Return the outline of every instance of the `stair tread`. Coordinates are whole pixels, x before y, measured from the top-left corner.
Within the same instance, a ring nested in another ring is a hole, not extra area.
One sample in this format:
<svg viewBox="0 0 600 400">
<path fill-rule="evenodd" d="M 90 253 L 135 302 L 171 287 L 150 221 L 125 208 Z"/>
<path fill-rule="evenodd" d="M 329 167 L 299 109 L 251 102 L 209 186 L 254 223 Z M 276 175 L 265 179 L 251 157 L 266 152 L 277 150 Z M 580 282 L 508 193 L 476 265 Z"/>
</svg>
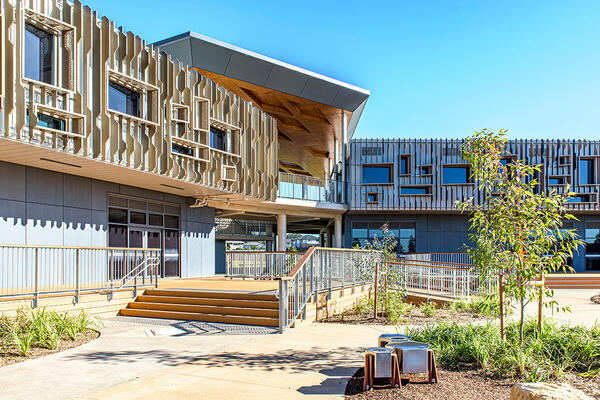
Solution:
<svg viewBox="0 0 600 400">
<path fill-rule="evenodd" d="M 259 317 L 270 317 L 277 318 L 280 310 L 272 309 L 241 307 L 233 307 L 213 305 L 199 305 L 181 304 L 165 303 L 147 302 L 135 301 L 129 303 L 127 308 L 134 309 L 141 309 L 161 311 L 172 311 L 181 312 L 217 314 L 221 315 L 236 316 Z"/>
<path fill-rule="evenodd" d="M 180 304 L 203 305 L 202 302 L 208 302 L 215 303 L 222 302 L 239 304 L 241 306 L 248 304 L 254 304 L 264 306 L 262 307 L 251 307 L 254 308 L 264 308 L 262 309 L 278 308 L 278 303 L 277 299 L 271 300 L 243 299 L 215 298 L 188 297 L 180 296 L 172 296 L 150 295 L 145 294 L 138 296 L 139 301 L 150 302 Z"/>
<path fill-rule="evenodd" d="M 268 326 L 278 326 L 279 318 L 273 317 L 238 316 L 202 313 L 194 313 L 179 311 L 150 310 L 144 309 L 137 309 L 127 308 L 122 310 L 120 314 L 126 316 L 144 316 L 158 318 L 191 320 L 212 322 L 233 323 L 237 323 L 249 325 Z"/>
<path fill-rule="evenodd" d="M 145 295 L 165 296 L 195 298 L 210 298 L 233 299 L 264 300 L 264 301 L 277 300 L 275 293 L 271 292 L 246 292 L 224 291 L 191 290 L 176 289 L 146 289 L 143 294 Z"/>
</svg>

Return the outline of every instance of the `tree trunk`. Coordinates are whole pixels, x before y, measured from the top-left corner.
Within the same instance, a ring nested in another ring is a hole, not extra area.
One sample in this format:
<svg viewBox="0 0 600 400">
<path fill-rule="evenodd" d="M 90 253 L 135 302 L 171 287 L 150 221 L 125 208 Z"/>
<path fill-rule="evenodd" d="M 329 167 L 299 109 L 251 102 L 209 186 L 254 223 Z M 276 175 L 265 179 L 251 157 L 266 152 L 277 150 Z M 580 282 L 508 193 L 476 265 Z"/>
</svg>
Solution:
<svg viewBox="0 0 600 400">
<path fill-rule="evenodd" d="M 524 307 L 525 309 L 524 300 L 524 296 L 525 295 L 521 294 L 520 301 L 520 313 L 519 332 L 519 341 L 521 345 L 523 342 L 523 337 L 524 317 Z"/>
</svg>

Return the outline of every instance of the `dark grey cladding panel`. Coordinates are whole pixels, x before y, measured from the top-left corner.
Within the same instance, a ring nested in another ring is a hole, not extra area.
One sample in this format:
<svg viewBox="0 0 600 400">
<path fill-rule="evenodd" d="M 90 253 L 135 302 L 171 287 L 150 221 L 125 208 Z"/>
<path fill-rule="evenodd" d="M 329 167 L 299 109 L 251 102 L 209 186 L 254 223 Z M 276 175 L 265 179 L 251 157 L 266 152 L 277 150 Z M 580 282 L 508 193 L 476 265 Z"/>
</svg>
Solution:
<svg viewBox="0 0 600 400">
<path fill-rule="evenodd" d="M 180 61 L 186 65 L 193 65 L 190 38 L 185 39 L 168 44 L 166 44 L 160 47 L 161 51 L 164 51 L 169 54 L 175 59 Z"/>
<path fill-rule="evenodd" d="M 309 78 L 306 75 L 299 72 L 276 65 L 274 65 L 266 82 L 265 86 L 272 89 L 276 89 L 282 92 L 300 97 L 305 86 Z"/>
<path fill-rule="evenodd" d="M 272 69 L 272 64 L 259 59 L 236 53 L 232 53 L 228 64 L 224 74 L 229 77 L 248 82 L 262 86 L 264 86 Z"/>
<path fill-rule="evenodd" d="M 222 75 L 226 75 L 226 70 L 231 57 L 231 51 L 222 47 L 208 42 L 196 39 L 192 39 L 191 42 L 192 60 L 191 67 L 192 66 Z"/>
<path fill-rule="evenodd" d="M 327 104 L 332 104 L 334 99 L 337 95 L 339 88 L 339 86 L 321 79 L 310 77 L 303 91 L 302 92 L 301 97 L 309 99 L 320 103 Z"/>
<path fill-rule="evenodd" d="M 368 96 L 366 95 L 361 96 L 357 96 L 356 92 L 351 90 L 344 87 L 340 87 L 336 96 L 333 101 L 333 104 L 335 107 L 347 110 L 356 110 Z"/>
</svg>

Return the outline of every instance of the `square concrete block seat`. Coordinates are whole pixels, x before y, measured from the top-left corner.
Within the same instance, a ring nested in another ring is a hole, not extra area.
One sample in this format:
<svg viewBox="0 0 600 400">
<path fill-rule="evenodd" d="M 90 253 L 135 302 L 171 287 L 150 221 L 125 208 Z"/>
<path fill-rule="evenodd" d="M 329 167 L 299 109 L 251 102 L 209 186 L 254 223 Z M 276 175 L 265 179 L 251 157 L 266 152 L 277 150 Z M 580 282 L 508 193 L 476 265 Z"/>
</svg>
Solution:
<svg viewBox="0 0 600 400">
<path fill-rule="evenodd" d="M 411 337 L 407 335 L 399 334 L 383 334 L 379 336 L 378 341 L 378 346 L 380 347 L 384 347 L 389 343 L 407 341 L 411 340 Z"/>
<path fill-rule="evenodd" d="M 385 378 L 389 379 L 390 385 L 393 387 L 400 387 L 399 366 L 396 354 L 394 350 L 383 347 L 372 347 L 365 350 L 365 363 L 364 370 L 363 391 L 370 390 L 374 384 L 374 379 Z"/>
<path fill-rule="evenodd" d="M 428 375 L 429 383 L 437 383 L 437 372 L 433 350 L 431 350 L 429 344 L 413 341 L 401 341 L 387 344 L 386 348 L 393 350 L 396 354 L 401 374 L 416 374 L 427 373 Z"/>
</svg>

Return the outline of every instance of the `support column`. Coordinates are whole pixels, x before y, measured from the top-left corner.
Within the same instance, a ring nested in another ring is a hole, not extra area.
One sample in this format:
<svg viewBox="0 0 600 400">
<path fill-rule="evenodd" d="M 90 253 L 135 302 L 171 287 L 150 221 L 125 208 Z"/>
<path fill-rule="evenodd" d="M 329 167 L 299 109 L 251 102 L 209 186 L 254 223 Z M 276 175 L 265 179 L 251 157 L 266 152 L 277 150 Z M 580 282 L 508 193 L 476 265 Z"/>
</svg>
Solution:
<svg viewBox="0 0 600 400">
<path fill-rule="evenodd" d="M 341 191 L 341 202 L 346 205 L 346 173 L 347 151 L 347 144 L 348 140 L 347 133 L 347 117 L 346 113 L 342 110 L 342 142 L 341 157 L 342 165 L 340 189 Z M 338 188 L 336 188 L 337 193 Z"/>
<path fill-rule="evenodd" d="M 334 221 L 334 235 L 335 245 L 334 247 L 338 248 L 342 248 L 342 218 L 340 217 L 336 217 Z"/>
<path fill-rule="evenodd" d="M 278 251 L 286 251 L 287 245 L 287 215 L 282 213 L 277 215 L 277 233 L 278 247 Z"/>
<path fill-rule="evenodd" d="M 325 236 L 327 235 L 325 233 L 322 229 L 319 234 L 319 246 L 321 247 L 325 247 L 326 243 L 325 240 L 326 240 Z"/>
<path fill-rule="evenodd" d="M 330 247 L 331 248 L 333 244 L 332 241 L 332 229 L 329 225 L 326 229 L 326 247 Z"/>
</svg>

